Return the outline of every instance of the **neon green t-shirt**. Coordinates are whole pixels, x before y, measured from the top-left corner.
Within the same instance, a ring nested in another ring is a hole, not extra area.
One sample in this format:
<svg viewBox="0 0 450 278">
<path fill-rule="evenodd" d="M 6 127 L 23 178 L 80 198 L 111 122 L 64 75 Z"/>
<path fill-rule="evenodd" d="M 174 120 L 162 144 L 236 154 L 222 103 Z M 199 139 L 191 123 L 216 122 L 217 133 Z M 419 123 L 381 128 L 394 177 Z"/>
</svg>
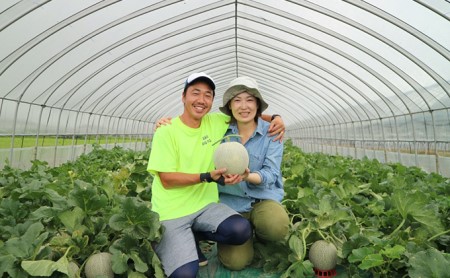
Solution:
<svg viewBox="0 0 450 278">
<path fill-rule="evenodd" d="M 191 128 L 183 124 L 178 116 L 172 120 L 172 124 L 158 128 L 154 135 L 152 142 L 152 146 L 147 169 L 154 177 L 152 185 L 152 210 L 158 213 L 161 220 L 165 220 L 174 219 L 188 215 L 198 211 L 209 204 L 218 202 L 218 191 L 216 183 L 201 183 L 194 185 L 169 189 L 164 188 L 157 173 L 162 172 L 200 173 L 209 172 L 214 169 L 213 156 L 214 150 L 219 144 L 212 146 L 212 144 L 224 137 L 230 117 L 221 113 L 209 113 L 202 118 L 201 126 L 198 128 Z"/>
</svg>

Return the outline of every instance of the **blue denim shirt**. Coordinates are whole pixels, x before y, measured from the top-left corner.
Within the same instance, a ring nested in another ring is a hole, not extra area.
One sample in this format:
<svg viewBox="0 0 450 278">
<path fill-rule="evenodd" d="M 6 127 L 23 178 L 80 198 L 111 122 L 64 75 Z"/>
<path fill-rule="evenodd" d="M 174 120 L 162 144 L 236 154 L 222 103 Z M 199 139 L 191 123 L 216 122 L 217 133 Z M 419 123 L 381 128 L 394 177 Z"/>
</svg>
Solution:
<svg viewBox="0 0 450 278">
<path fill-rule="evenodd" d="M 253 202 L 258 199 L 268 199 L 280 202 L 284 196 L 284 190 L 281 171 L 281 164 L 283 153 L 283 144 L 278 141 L 273 142 L 274 137 L 268 137 L 268 129 L 270 124 L 259 118 L 257 128 L 254 133 L 244 145 L 249 154 L 249 168 L 252 173 L 259 173 L 262 179 L 262 183 L 257 185 L 244 181 L 235 185 L 231 185 L 219 186 L 219 194 L 220 202 L 224 203 L 238 212 L 243 213 L 251 210 Z M 233 134 L 238 134 L 238 129 L 235 124 L 231 124 L 227 130 L 226 135 Z M 230 137 L 230 141 L 241 141 L 240 137 Z"/>
</svg>

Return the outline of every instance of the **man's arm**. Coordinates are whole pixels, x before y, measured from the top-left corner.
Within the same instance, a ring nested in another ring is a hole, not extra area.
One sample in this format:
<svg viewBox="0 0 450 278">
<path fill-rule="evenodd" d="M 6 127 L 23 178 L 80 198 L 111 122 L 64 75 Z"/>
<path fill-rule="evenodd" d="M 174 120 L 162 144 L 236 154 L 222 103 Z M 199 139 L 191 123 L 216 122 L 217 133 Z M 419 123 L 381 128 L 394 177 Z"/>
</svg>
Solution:
<svg viewBox="0 0 450 278">
<path fill-rule="evenodd" d="M 273 136 L 278 135 L 272 140 L 274 141 L 278 141 L 282 142 L 282 140 L 284 136 L 285 127 L 284 122 L 281 117 L 281 116 L 277 114 L 271 115 L 266 114 L 262 114 L 261 117 L 263 120 L 270 123 L 269 130 L 269 136 Z M 164 117 L 155 122 L 154 131 L 158 128 L 163 125 L 171 124 L 171 117 Z"/>
<path fill-rule="evenodd" d="M 200 180 L 200 174 L 192 174 L 176 172 L 158 172 L 161 182 L 165 189 L 177 188 L 182 187 L 194 185 L 202 182 L 204 182 Z M 226 168 L 222 168 L 209 172 L 213 181 L 216 182 L 220 182 L 226 185 L 236 184 L 244 180 L 242 175 L 222 175 L 226 172 Z M 220 179 L 222 176 L 224 180 L 220 181 Z"/>
</svg>

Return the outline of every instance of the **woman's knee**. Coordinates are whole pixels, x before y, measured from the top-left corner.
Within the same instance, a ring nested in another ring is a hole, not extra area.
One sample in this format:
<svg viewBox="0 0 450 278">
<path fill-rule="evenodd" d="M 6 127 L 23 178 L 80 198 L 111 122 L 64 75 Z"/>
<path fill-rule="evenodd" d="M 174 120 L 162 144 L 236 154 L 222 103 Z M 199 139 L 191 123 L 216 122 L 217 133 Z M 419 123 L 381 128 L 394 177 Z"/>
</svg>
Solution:
<svg viewBox="0 0 450 278">
<path fill-rule="evenodd" d="M 274 201 L 268 200 L 260 203 L 253 210 L 251 220 L 255 228 L 255 233 L 258 238 L 263 240 L 272 241 L 277 241 L 285 239 L 288 233 L 289 225 L 289 217 L 286 211 L 282 206 L 282 205 Z"/>
<path fill-rule="evenodd" d="M 253 243 L 253 239 L 251 238 L 243 244 L 239 245 L 235 245 L 219 244 L 217 246 L 218 254 L 218 258 L 221 263 L 227 268 L 231 270 L 242 270 L 252 262 L 254 256 Z"/>
</svg>

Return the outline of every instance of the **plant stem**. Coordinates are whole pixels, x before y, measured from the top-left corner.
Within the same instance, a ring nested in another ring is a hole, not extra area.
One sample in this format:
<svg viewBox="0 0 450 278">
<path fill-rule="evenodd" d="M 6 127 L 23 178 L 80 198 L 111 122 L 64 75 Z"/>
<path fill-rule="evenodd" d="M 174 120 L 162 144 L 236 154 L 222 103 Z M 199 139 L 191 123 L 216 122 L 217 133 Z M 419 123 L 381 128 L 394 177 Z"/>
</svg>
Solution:
<svg viewBox="0 0 450 278">
<path fill-rule="evenodd" d="M 435 235 L 428 239 L 428 241 L 431 241 L 440 236 L 450 232 L 450 230 L 445 230 L 447 231 L 444 231 Z"/>
<path fill-rule="evenodd" d="M 225 141 L 229 142 L 230 141 L 229 138 L 234 137 L 242 137 L 241 135 L 235 134 L 231 134 L 226 136 L 225 136 L 219 140 L 213 143 L 212 146 L 213 146 L 218 143 L 225 139 L 228 139 Z"/>
<path fill-rule="evenodd" d="M 406 220 L 404 217 L 403 219 L 399 226 L 389 235 L 388 234 L 387 238 L 393 237 L 392 236 L 399 231 L 406 221 Z"/>
<path fill-rule="evenodd" d="M 336 241 L 338 241 L 342 246 L 343 242 L 341 239 L 334 235 L 332 227 L 330 227 L 330 232 L 332 236 L 332 238 Z"/>
</svg>

